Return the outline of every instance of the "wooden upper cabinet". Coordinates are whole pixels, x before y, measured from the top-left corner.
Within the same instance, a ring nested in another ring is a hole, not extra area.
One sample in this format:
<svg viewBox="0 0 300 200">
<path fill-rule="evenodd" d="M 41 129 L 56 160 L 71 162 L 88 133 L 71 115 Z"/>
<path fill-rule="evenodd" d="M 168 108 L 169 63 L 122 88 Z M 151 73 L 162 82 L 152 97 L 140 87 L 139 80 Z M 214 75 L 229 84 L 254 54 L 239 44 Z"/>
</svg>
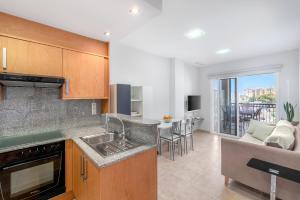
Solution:
<svg viewBox="0 0 300 200">
<path fill-rule="evenodd" d="M 109 65 L 109 60 L 108 58 L 104 58 L 104 81 L 105 79 L 104 84 L 104 97 L 108 99 L 110 94 L 109 93 L 109 85 L 110 79 L 109 81 L 110 76 Z"/>
<path fill-rule="evenodd" d="M 40 44 L 12 38 L 4 37 L 0 37 L 2 45 L 1 48 L 1 62 L 2 66 L 0 72 L 15 73 L 19 74 L 36 75 L 47 76 L 62 77 L 62 49 L 50 46 Z M 6 70 L 3 66 L 3 61 L 5 55 L 6 57 Z M 6 47 L 6 55 L 2 53 Z"/>
<path fill-rule="evenodd" d="M 11 73 L 29 75 L 33 75 L 57 77 L 64 77 L 66 82 L 62 89 L 62 99 L 103 99 L 102 110 L 108 112 L 109 105 L 108 101 L 109 95 L 109 43 L 93 39 L 73 33 L 62 30 L 10 15 L 0 12 L 0 73 Z M 3 60 L 6 60 L 6 66 L 3 66 Z M 6 49 L 5 58 L 3 57 L 4 53 L 3 49 Z"/>
<path fill-rule="evenodd" d="M 31 67 L 33 75 L 34 74 L 38 74 L 47 76 L 51 76 L 62 77 L 63 73 L 62 72 L 62 49 L 60 48 L 53 47 L 30 42 L 29 47 L 29 64 Z"/>
<path fill-rule="evenodd" d="M 1 12 L 0 13 L 0 35 L 8 36 L 25 40 L 62 48 L 82 52 L 99 55 L 104 57 L 109 55 L 108 49 L 109 43 L 90 38 L 53 27 L 52 27 L 32 21 L 14 16 Z"/>
<path fill-rule="evenodd" d="M 99 56 L 77 52 L 69 50 L 63 50 L 63 74 L 66 80 L 66 82 L 63 88 L 63 99 L 103 99 L 108 98 L 108 82 L 107 75 L 108 69 L 106 69 L 108 66 L 105 58 Z"/>
<path fill-rule="evenodd" d="M 1 50 L 1 54 L 2 62 L 5 58 L 6 60 L 6 66 L 1 62 L 2 63 L 1 72 L 24 73 L 27 72 L 28 75 L 29 73 L 29 64 L 28 60 L 29 56 L 28 54 L 29 50 L 29 42 L 3 37 L 1 37 L 2 45 Z M 4 53 L 4 49 L 6 49 L 6 54 Z"/>
</svg>

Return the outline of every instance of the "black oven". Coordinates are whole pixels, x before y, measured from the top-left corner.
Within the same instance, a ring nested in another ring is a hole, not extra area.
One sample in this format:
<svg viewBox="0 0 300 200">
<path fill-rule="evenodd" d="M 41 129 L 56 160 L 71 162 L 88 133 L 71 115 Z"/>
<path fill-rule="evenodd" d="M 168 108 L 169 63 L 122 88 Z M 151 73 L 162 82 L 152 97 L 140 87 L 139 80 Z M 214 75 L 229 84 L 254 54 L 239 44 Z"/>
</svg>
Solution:
<svg viewBox="0 0 300 200">
<path fill-rule="evenodd" d="M 52 143 L 9 152 L 3 153 L 0 154 L 0 200 L 46 200 L 57 195 L 65 192 L 65 143 L 63 142 Z"/>
</svg>

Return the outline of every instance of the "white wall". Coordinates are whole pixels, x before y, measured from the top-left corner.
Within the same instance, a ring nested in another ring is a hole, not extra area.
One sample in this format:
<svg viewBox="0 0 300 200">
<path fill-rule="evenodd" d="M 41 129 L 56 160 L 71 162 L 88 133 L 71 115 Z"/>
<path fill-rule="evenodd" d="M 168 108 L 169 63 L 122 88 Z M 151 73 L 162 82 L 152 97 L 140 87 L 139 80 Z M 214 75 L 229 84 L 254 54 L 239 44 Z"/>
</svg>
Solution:
<svg viewBox="0 0 300 200">
<path fill-rule="evenodd" d="M 294 104 L 299 104 L 299 50 L 293 50 L 293 51 L 289 51 L 266 56 L 262 56 L 231 62 L 219 64 L 214 65 L 205 67 L 200 69 L 199 80 L 200 78 L 200 91 L 202 102 L 201 116 L 205 118 L 205 120 L 202 125 L 201 128 L 205 130 L 210 130 L 210 109 L 212 105 L 212 100 L 210 96 L 210 82 L 207 75 L 214 73 L 219 73 L 243 69 L 248 69 L 252 67 L 258 67 L 276 65 L 282 65 L 283 67 L 279 75 L 279 89 L 279 97 L 278 101 L 279 109 L 279 118 L 285 118 L 285 114 L 282 105 L 285 101 L 290 101 Z M 296 109 L 296 120 L 299 119 L 299 105 Z M 290 88 L 287 92 L 287 81 L 289 81 Z M 288 99 L 288 92 L 290 95 L 290 99 Z"/>
<path fill-rule="evenodd" d="M 171 63 L 170 59 L 157 56 L 117 43 L 110 43 L 110 76 L 111 84 L 120 83 L 126 84 L 139 85 L 144 86 L 145 99 L 144 100 L 145 107 L 144 108 L 144 117 L 154 119 L 161 119 L 163 115 L 170 113 L 170 89 L 170 69 Z"/>
<path fill-rule="evenodd" d="M 200 95 L 200 80 L 199 78 L 200 68 L 192 65 L 186 64 L 185 63 L 184 74 L 184 94 L 185 96 L 190 95 Z M 189 111 L 185 112 L 185 117 L 192 117 L 199 116 L 199 112 L 198 110 L 196 111 Z M 196 125 L 198 129 L 199 127 L 199 123 L 197 123 Z M 185 98 L 185 101 L 187 101 L 187 98 Z"/>
<path fill-rule="evenodd" d="M 177 118 L 184 118 L 184 99 L 185 95 L 198 95 L 200 90 L 199 85 L 199 68 L 186 64 L 179 60 L 175 59 L 171 59 L 153 55 L 131 47 L 117 43 L 110 43 L 110 80 L 111 84 L 121 83 L 126 84 L 139 85 L 143 86 L 144 94 L 144 118 L 161 119 L 166 114 L 170 114 Z"/>
<path fill-rule="evenodd" d="M 184 85 L 185 95 L 199 95 L 200 93 L 200 80 L 199 78 L 200 68 L 192 65 L 186 64 L 185 63 L 184 74 Z"/>
<path fill-rule="evenodd" d="M 170 92 L 171 92 L 170 99 L 170 106 L 171 104 L 170 110 L 172 115 L 177 119 L 181 119 L 185 117 L 185 96 L 188 95 L 199 95 L 200 88 L 199 85 L 200 81 L 198 75 L 199 77 L 199 68 L 185 63 L 177 59 L 172 59 L 171 63 Z"/>
<path fill-rule="evenodd" d="M 183 62 L 179 60 L 175 59 L 172 59 L 171 64 L 171 76 L 170 89 L 172 96 L 171 94 L 170 101 L 172 106 L 173 104 L 173 108 L 171 108 L 171 112 L 174 118 L 179 119 L 185 118 L 184 117 L 184 98 L 185 90 L 184 79 L 184 75 L 185 67 Z"/>
</svg>

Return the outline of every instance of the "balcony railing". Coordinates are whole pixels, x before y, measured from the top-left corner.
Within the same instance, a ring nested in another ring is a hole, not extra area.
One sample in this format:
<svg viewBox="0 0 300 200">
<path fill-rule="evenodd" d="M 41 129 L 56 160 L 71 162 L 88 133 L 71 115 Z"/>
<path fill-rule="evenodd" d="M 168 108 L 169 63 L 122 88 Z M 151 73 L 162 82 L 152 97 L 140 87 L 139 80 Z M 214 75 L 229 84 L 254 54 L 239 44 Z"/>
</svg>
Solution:
<svg viewBox="0 0 300 200">
<path fill-rule="evenodd" d="M 220 122 L 220 132 L 222 133 L 234 135 L 236 134 L 236 128 L 240 130 L 237 130 L 237 136 L 243 136 L 248 128 L 251 119 L 254 119 L 259 121 L 263 121 L 269 124 L 275 124 L 276 122 L 276 104 L 272 103 L 239 103 L 238 110 L 238 112 L 235 112 L 236 108 L 236 104 L 232 102 L 231 107 L 223 107 L 222 110 Z M 236 115 L 237 113 L 239 117 L 237 119 Z M 239 125 L 239 127 L 237 127 L 237 126 L 237 121 Z"/>
<path fill-rule="evenodd" d="M 255 119 L 261 121 L 263 121 L 267 123 L 274 124 L 276 123 L 276 104 L 272 103 L 239 103 L 239 112 L 240 120 L 246 120 Z"/>
</svg>

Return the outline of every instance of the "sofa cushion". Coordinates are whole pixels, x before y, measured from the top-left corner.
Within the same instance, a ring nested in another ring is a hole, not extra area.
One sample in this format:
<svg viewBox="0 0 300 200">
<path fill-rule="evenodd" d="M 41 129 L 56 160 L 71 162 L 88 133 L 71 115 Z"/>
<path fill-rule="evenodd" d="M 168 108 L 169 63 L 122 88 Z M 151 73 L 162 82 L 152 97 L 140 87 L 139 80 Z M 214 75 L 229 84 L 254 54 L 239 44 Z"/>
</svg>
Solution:
<svg viewBox="0 0 300 200">
<path fill-rule="evenodd" d="M 269 136 L 265 139 L 265 143 L 266 145 L 280 148 L 289 150 L 293 150 L 295 143 L 295 139 L 294 135 L 295 129 L 289 122 L 285 121 L 282 120 L 277 123 L 276 127 L 270 136 Z"/>
<path fill-rule="evenodd" d="M 252 135 L 254 137 L 259 140 L 264 141 L 273 131 L 275 127 L 276 126 L 271 126 L 266 124 L 262 122 L 261 122 L 257 124 Z"/>
<path fill-rule="evenodd" d="M 253 137 L 252 136 L 251 134 L 246 133 L 244 136 L 239 139 L 241 141 L 251 143 L 260 145 L 264 145 L 264 142 Z"/>
</svg>

